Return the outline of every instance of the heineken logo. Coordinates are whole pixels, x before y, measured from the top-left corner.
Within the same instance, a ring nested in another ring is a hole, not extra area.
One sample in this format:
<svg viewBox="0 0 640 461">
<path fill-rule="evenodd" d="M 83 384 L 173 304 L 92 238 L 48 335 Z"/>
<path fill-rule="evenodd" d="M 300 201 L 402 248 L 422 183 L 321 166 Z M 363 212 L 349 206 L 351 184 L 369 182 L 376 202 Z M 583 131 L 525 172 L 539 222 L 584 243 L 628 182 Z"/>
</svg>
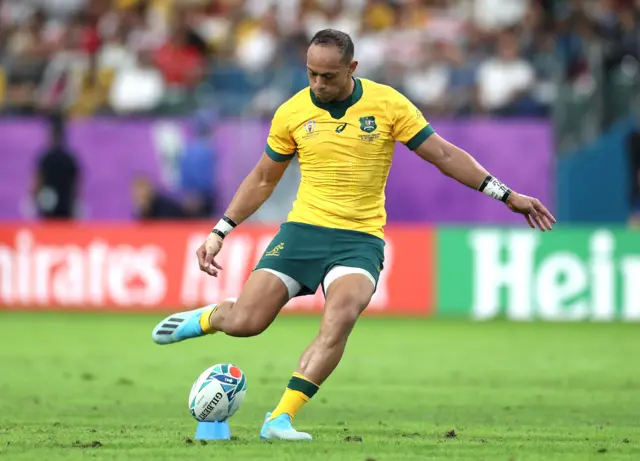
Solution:
<svg viewBox="0 0 640 461">
<path fill-rule="evenodd" d="M 640 248 L 632 235 L 602 230 L 579 234 L 567 233 L 553 237 L 520 231 L 505 232 L 485 230 L 479 230 L 468 233 L 468 244 L 472 252 L 472 282 L 471 305 L 473 316 L 479 320 L 505 315 L 512 320 L 530 320 L 537 319 L 559 321 L 593 320 L 597 321 L 626 320 L 640 321 Z"/>
</svg>

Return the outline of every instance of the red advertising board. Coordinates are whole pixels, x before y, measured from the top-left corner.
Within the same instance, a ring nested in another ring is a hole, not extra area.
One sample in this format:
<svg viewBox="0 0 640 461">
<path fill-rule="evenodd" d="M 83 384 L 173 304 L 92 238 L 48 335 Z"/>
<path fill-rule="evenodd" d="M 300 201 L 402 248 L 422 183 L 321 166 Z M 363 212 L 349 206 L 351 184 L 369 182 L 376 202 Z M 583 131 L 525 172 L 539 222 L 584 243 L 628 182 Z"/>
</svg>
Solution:
<svg viewBox="0 0 640 461">
<path fill-rule="evenodd" d="M 118 224 L 78 224 L 0 225 L 0 308 L 29 310 L 44 309 L 67 310 L 173 310 L 204 305 L 229 297 L 237 297 L 245 281 L 278 228 L 274 227 L 243 225 L 229 235 L 217 260 L 225 268 L 217 279 L 199 271 L 194 251 L 206 237 L 210 223 L 191 223 Z M 426 228 L 389 226 L 386 231 L 385 267 L 376 293 L 366 313 L 428 315 L 433 309 L 433 277 L 434 257 L 432 231 Z M 322 289 L 316 295 L 294 298 L 284 310 L 289 312 L 320 312 L 323 304 Z"/>
</svg>

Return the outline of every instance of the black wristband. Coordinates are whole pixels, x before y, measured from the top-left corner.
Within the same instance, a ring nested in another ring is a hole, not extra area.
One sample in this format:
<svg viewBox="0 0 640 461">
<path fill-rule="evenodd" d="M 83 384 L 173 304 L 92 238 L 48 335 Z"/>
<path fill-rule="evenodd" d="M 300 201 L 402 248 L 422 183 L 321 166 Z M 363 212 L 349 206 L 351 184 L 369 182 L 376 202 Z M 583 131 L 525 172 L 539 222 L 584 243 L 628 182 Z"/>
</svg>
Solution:
<svg viewBox="0 0 640 461">
<path fill-rule="evenodd" d="M 493 178 L 491 175 L 488 175 L 484 180 L 478 189 L 478 191 L 483 192 L 488 184 Z"/>
<path fill-rule="evenodd" d="M 477 190 L 489 196 L 506 203 L 507 200 L 511 193 L 511 190 L 504 184 L 496 178 L 491 175 L 488 175 Z"/>
<path fill-rule="evenodd" d="M 235 223 L 232 219 L 225 215 L 223 215 L 222 220 L 229 224 L 230 226 L 234 228 L 237 227 L 237 223 Z"/>
<path fill-rule="evenodd" d="M 215 228 L 214 228 L 211 233 L 218 235 L 223 241 L 226 235 L 221 231 Z"/>
</svg>

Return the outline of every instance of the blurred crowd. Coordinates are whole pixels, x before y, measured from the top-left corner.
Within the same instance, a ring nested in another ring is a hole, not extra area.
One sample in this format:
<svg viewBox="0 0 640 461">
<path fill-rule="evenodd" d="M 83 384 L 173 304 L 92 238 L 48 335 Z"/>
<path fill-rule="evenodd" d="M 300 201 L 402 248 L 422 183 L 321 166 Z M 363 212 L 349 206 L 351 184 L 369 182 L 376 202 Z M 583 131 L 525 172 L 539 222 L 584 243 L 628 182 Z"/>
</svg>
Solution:
<svg viewBox="0 0 640 461">
<path fill-rule="evenodd" d="M 630 182 L 630 200 L 631 206 L 630 225 L 635 228 L 640 229 L 640 127 L 637 127 L 636 130 L 631 133 L 628 139 L 629 164 Z"/>
<path fill-rule="evenodd" d="M 0 0 L 0 98 L 5 115 L 63 111 L 71 115 L 163 113 L 191 112 L 197 105 L 217 108 L 223 115 L 269 114 L 293 92 L 306 86 L 305 53 L 308 40 L 317 30 L 330 27 L 346 31 L 354 37 L 360 75 L 396 86 L 430 114 L 463 114 L 479 113 L 534 116 L 547 114 L 561 82 L 588 85 L 590 74 L 589 50 L 595 46 L 604 51 L 605 67 L 612 68 L 640 55 L 640 0 Z"/>
</svg>

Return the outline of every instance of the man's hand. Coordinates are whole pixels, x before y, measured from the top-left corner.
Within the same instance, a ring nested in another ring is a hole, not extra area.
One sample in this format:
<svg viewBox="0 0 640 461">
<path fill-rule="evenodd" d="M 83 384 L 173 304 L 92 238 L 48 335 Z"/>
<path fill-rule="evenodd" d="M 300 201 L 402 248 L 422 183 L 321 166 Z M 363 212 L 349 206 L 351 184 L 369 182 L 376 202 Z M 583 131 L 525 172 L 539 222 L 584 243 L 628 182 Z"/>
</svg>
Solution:
<svg viewBox="0 0 640 461">
<path fill-rule="evenodd" d="M 507 200 L 506 205 L 514 212 L 519 213 L 524 215 L 530 227 L 535 229 L 537 225 L 543 232 L 547 230 L 552 230 L 552 224 L 557 222 L 555 218 L 538 199 L 524 195 L 519 194 L 512 191 Z"/>
<path fill-rule="evenodd" d="M 217 235 L 213 233 L 208 236 L 206 241 L 199 247 L 196 253 L 197 254 L 200 270 L 212 276 L 217 277 L 218 275 L 218 270 L 222 270 L 222 267 L 216 262 L 214 258 L 221 251 L 223 240 Z"/>
</svg>

